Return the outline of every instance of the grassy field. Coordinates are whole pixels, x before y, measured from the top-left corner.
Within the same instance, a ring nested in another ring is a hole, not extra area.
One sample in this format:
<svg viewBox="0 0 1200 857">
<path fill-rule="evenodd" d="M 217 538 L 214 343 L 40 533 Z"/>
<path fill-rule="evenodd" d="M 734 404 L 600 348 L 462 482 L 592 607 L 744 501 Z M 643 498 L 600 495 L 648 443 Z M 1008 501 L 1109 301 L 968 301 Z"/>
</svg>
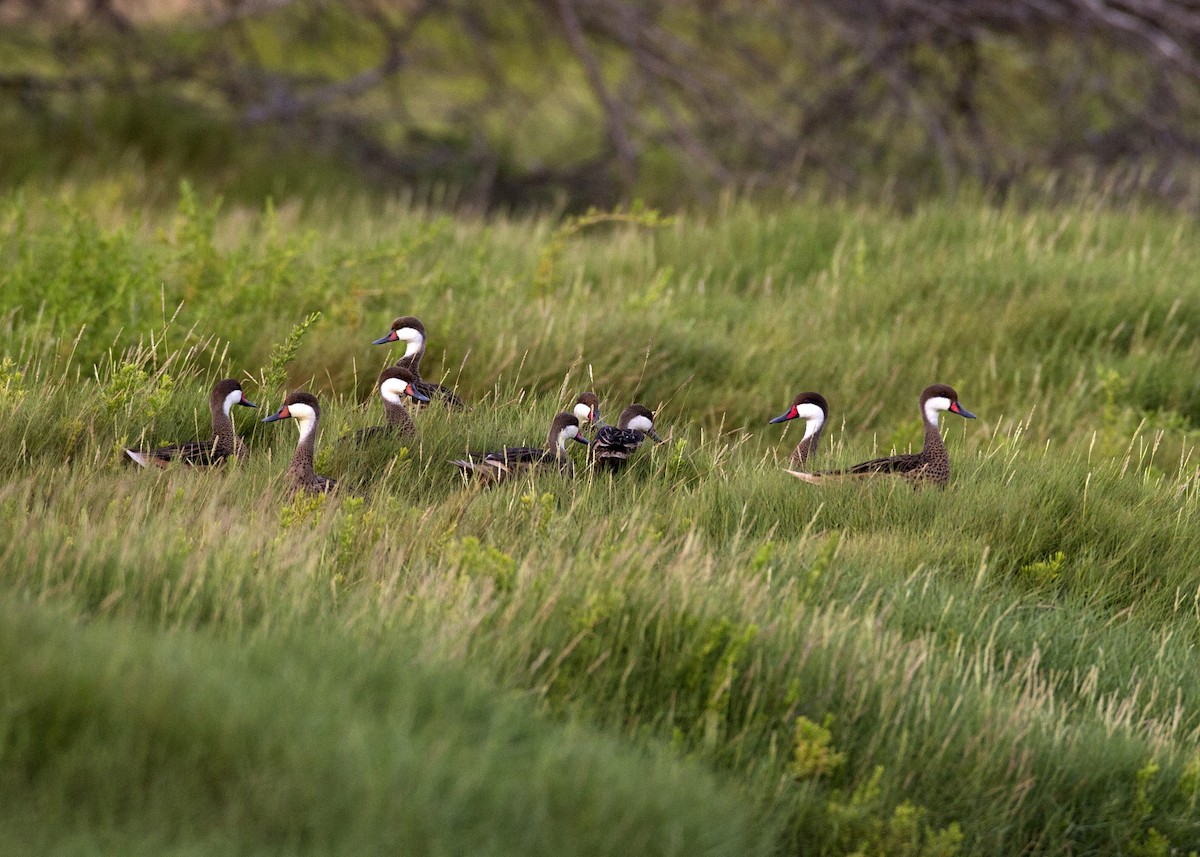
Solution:
<svg viewBox="0 0 1200 857">
<path fill-rule="evenodd" d="M 346 198 L 249 209 L 118 180 L 6 195 L 0 202 L 0 526 L 8 535 L 0 549 L 0 849 L 7 853 L 802 854 L 1174 854 L 1200 849 L 1200 560 L 1200 432 L 1200 229 L 1187 217 L 1087 203 L 1033 211 L 963 200 L 899 214 L 811 203 L 762 210 L 736 201 L 666 221 L 644 211 L 588 225 L 540 218 L 480 220 Z M 467 448 L 542 440 L 551 415 L 594 388 L 609 419 L 632 400 L 654 406 L 665 443 L 646 450 L 620 477 L 547 475 L 482 492 L 464 485 L 447 461 Z M 766 425 L 803 388 L 824 392 L 834 411 L 817 467 L 848 463 L 921 443 L 916 397 L 929 382 L 953 383 L 978 421 L 942 418 L 954 469 L 948 489 L 916 491 L 891 479 L 811 487 L 781 472 L 800 428 Z M 456 384 L 469 409 L 422 411 L 418 443 L 355 453 L 336 439 L 382 418 L 373 378 L 400 353 L 369 344 L 409 312 L 431 332 L 424 373 Z M 214 472 L 136 470 L 120 449 L 204 435 L 211 383 L 238 376 L 261 409 L 234 414 L 252 455 Z M 315 391 L 325 406 L 317 468 L 356 486 L 366 495 L 289 502 L 282 475 L 296 438 L 292 425 L 258 423 L 295 386 Z"/>
</svg>

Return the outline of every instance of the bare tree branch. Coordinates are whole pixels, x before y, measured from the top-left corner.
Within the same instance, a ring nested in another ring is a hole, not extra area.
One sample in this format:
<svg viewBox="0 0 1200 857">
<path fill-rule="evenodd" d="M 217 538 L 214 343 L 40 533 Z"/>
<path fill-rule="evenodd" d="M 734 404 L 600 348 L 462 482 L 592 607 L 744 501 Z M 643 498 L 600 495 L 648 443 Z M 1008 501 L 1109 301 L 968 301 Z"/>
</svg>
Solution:
<svg viewBox="0 0 1200 857">
<path fill-rule="evenodd" d="M 636 169 L 636 152 L 628 133 L 628 121 L 625 108 L 608 90 L 599 62 L 588 46 L 576 8 L 574 0 L 555 0 L 567 42 L 583 68 L 589 84 L 605 113 L 608 138 L 617 155 L 620 176 L 626 188 L 632 188 Z"/>
<path fill-rule="evenodd" d="M 644 152 L 673 156 L 691 194 L 727 183 L 792 185 L 816 177 L 824 186 L 853 192 L 903 174 L 915 193 L 942 191 L 967 178 L 1007 184 L 1032 173 L 1115 171 L 1176 197 L 1192 176 L 1200 187 L 1200 4 L 1194 0 L 513 0 L 181 0 L 186 14 L 164 18 L 156 0 L 88 0 L 56 5 L 34 0 L 1 0 L 6 22 L 27 19 L 40 27 L 8 27 L 13 56 L 50 56 L 51 62 L 12 63 L 0 77 L 0 91 L 13 94 L 26 115 L 41 121 L 91 114 L 99 99 L 147 99 L 273 133 L 282 141 L 337 153 L 384 182 L 436 180 L 454 183 L 482 205 L 566 193 L 582 205 L 634 193 L 645 174 Z M 276 26 L 302 33 L 298 59 L 279 55 L 263 32 Z M 571 128 L 568 143 L 529 144 L 533 124 Z M 371 67 L 355 64 L 348 42 L 378 50 Z"/>
</svg>

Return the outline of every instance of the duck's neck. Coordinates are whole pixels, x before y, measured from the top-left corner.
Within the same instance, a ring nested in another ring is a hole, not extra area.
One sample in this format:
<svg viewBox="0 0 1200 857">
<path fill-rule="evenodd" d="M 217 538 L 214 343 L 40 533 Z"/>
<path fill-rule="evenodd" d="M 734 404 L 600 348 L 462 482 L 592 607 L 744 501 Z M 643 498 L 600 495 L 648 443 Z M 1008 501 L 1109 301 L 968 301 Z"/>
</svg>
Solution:
<svg viewBox="0 0 1200 857">
<path fill-rule="evenodd" d="M 288 474 L 295 483 L 299 484 L 311 482 L 314 477 L 314 460 L 317 420 L 313 419 L 299 422 L 300 437 L 288 470 Z"/>
<path fill-rule="evenodd" d="M 809 424 L 806 428 L 806 433 L 793 452 L 791 459 L 792 465 L 803 465 L 807 459 L 817 447 L 823 430 L 823 421 Z"/>
<path fill-rule="evenodd" d="M 567 450 L 568 439 L 561 431 L 556 434 L 552 431 L 548 441 L 548 447 L 552 452 L 556 463 L 560 470 L 569 476 L 573 474 L 573 462 Z"/>
<path fill-rule="evenodd" d="M 214 451 L 221 455 L 229 455 L 235 453 L 236 436 L 232 419 L 225 403 L 211 403 L 212 442 Z"/>
<path fill-rule="evenodd" d="M 406 347 L 405 352 L 396 365 L 408 368 L 415 373 L 418 372 L 420 363 L 426 351 L 425 340 L 423 338 L 416 340 L 410 340 L 406 342 Z"/>
<path fill-rule="evenodd" d="M 924 438 L 924 444 L 921 455 L 927 460 L 948 458 L 944 443 L 938 427 L 938 412 L 927 408 L 923 414 L 925 431 Z"/>
<path fill-rule="evenodd" d="M 383 399 L 386 425 L 396 428 L 406 434 L 413 433 L 417 430 L 411 416 L 403 405 L 385 398 Z"/>
<path fill-rule="evenodd" d="M 556 459 L 563 460 L 569 460 L 569 456 L 566 448 L 567 439 L 560 431 L 552 427 L 547 438 L 546 449 L 550 451 Z"/>
</svg>

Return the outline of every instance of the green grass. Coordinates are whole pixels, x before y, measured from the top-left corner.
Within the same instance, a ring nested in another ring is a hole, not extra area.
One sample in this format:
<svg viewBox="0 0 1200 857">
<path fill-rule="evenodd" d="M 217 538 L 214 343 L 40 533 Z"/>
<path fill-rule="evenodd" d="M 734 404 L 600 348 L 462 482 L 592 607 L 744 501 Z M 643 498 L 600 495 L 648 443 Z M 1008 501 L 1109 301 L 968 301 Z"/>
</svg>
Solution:
<svg viewBox="0 0 1200 857">
<path fill-rule="evenodd" d="M 551 726 L 529 703 L 468 678 L 453 665 L 431 663 L 397 634 L 367 644 L 333 633 L 261 635 L 236 645 L 189 633 L 161 635 L 124 623 L 97 622 L 78 628 L 60 611 L 7 606 L 3 613 L 5 772 L 0 781 L 5 821 L 14 825 L 7 853 L 93 850 L 116 852 L 373 853 L 619 854 L 763 853 L 764 835 L 752 830 L 750 813 L 694 764 L 683 764 L 664 753 L 639 753 L 586 729 Z"/>
<path fill-rule="evenodd" d="M 0 199 L 0 419 L 0 522 L 13 536 L 0 551 L 0 835 L 28 851 L 73 853 L 258 851 L 480 853 L 1181 853 L 1200 848 L 1200 695 L 1197 461 L 1197 227 L 1173 214 L 1093 206 L 1021 211 L 962 199 L 896 215 L 847 206 L 723 207 L 651 227 L 645 214 L 575 231 L 541 218 L 477 220 L 355 199 L 245 210 L 185 190 L 165 211 L 119 181 Z M 446 461 L 468 448 L 542 440 L 552 414 L 593 388 L 608 419 L 634 399 L 655 407 L 666 443 L 648 449 L 620 476 L 540 477 L 482 492 L 465 486 Z M 846 463 L 920 443 L 916 395 L 931 381 L 953 383 L 978 421 L 943 418 L 954 469 L 948 489 L 916 491 L 892 479 L 811 487 L 780 472 L 799 432 L 765 424 L 802 388 L 823 391 L 834 410 L 820 465 Z M 368 344 L 402 313 L 422 316 L 432 336 L 424 374 L 449 378 L 472 404 L 464 413 L 425 409 L 416 442 L 354 454 L 336 438 L 383 417 L 371 383 L 395 352 Z M 240 376 L 261 411 L 234 414 L 253 454 L 216 472 L 134 470 L 119 449 L 204 434 L 211 382 Z M 294 385 L 314 389 L 325 407 L 317 464 L 367 495 L 288 503 L 282 475 L 296 438 L 291 425 L 258 423 Z M 320 311 L 293 349 L 278 350 L 298 323 Z"/>
</svg>

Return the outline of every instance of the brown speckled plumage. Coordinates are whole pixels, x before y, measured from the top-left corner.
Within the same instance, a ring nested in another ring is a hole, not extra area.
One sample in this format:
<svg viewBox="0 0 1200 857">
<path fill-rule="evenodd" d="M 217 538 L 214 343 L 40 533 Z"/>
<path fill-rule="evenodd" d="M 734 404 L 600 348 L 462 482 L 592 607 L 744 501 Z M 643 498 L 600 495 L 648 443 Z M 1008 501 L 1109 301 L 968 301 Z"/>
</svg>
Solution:
<svg viewBox="0 0 1200 857">
<path fill-rule="evenodd" d="M 204 441 L 190 441 L 146 451 L 126 449 L 128 456 L 142 467 L 151 464 L 164 468 L 173 460 L 196 466 L 205 466 L 219 463 L 232 454 L 243 458 L 248 452 L 243 441 L 238 437 L 231 417 L 226 409 L 226 401 L 233 392 L 241 393 L 242 389 L 240 383 L 234 379 L 223 379 L 213 386 L 209 400 L 212 430 L 211 439 Z M 248 407 L 256 407 L 242 395 L 234 403 Z"/>
<path fill-rule="evenodd" d="M 579 421 L 574 414 L 564 412 L 556 415 L 550 426 L 545 447 L 506 447 L 498 451 L 482 453 L 468 453 L 466 457 L 450 462 L 467 474 L 475 474 L 492 483 L 535 469 L 556 469 L 568 476 L 573 475 L 573 463 L 566 450 L 563 432 L 572 426 L 578 431 Z"/>
<path fill-rule="evenodd" d="M 653 412 L 642 404 L 633 404 L 622 411 L 616 426 L 603 426 L 597 431 L 596 436 L 588 452 L 588 456 L 594 467 L 616 471 L 622 467 L 628 459 L 641 445 L 648 435 L 661 442 L 653 427 Z M 646 431 L 630 428 L 631 423 L 640 418 L 649 422 L 650 430 Z"/>
<path fill-rule="evenodd" d="M 335 490 L 336 481 L 328 477 L 314 473 L 314 455 L 320 417 L 320 407 L 315 396 L 303 391 L 295 391 L 287 397 L 280 411 L 263 421 L 271 421 L 293 417 L 290 408 L 295 405 L 302 405 L 312 409 L 313 413 L 312 426 L 306 433 L 301 429 L 300 439 L 285 476 L 292 485 L 292 492 L 305 491 L 312 493 L 323 493 Z"/>
</svg>

